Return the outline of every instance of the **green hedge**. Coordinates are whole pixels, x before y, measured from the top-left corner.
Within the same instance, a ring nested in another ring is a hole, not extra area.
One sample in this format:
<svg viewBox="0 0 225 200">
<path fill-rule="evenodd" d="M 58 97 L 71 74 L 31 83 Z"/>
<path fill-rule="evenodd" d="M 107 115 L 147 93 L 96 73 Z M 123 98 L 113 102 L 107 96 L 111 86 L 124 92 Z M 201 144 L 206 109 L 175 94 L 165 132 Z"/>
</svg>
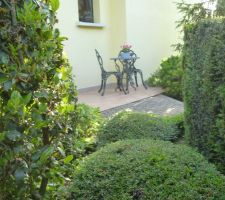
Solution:
<svg viewBox="0 0 225 200">
<path fill-rule="evenodd" d="M 183 114 L 171 117 L 161 117 L 150 114 L 131 112 L 127 111 L 123 111 L 115 116 L 104 124 L 98 136 L 98 140 L 99 146 L 105 145 L 105 144 L 113 142 L 120 140 L 129 139 L 144 139 L 142 138 L 158 139 L 170 141 L 177 141 L 183 133 L 183 129 L 182 125 L 183 121 Z"/>
<path fill-rule="evenodd" d="M 225 0 L 217 0 L 217 4 L 216 11 L 215 12 L 217 16 L 225 16 Z"/>
<path fill-rule="evenodd" d="M 181 100 L 183 99 L 182 88 L 182 81 L 183 73 L 182 62 L 181 56 L 172 56 L 162 61 L 160 65 L 160 68 L 153 74 L 151 76 L 148 80 L 148 85 L 151 86 L 159 86 L 163 88 L 165 92 L 165 94 L 176 99 Z"/>
<path fill-rule="evenodd" d="M 70 191 L 71 195 L 70 199 L 83 200 L 116 200 L 114 199 L 123 200 L 160 200 L 158 199 L 179 200 L 183 199 L 186 200 L 221 200 L 225 199 L 225 177 L 218 172 L 213 165 L 208 163 L 201 155 L 185 145 L 175 145 L 169 142 L 154 140 L 128 140 L 126 141 L 120 141 L 109 145 L 96 152 L 85 159 L 79 166 L 75 174 L 73 184 Z"/>
<path fill-rule="evenodd" d="M 218 168 L 225 172 L 225 94 L 225 20 L 217 20 L 208 20 L 202 21 L 197 24 L 186 26 L 184 42 L 184 57 L 185 73 L 184 77 L 185 111 L 185 124 L 187 140 L 192 146 L 196 147 L 211 161 L 217 164 Z"/>
</svg>

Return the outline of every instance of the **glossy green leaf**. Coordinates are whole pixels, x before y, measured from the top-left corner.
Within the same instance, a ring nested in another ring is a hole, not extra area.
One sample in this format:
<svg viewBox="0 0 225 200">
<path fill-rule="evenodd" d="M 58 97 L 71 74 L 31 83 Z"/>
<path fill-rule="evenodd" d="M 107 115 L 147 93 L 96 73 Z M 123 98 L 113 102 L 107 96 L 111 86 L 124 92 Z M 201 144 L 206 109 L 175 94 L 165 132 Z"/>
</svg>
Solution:
<svg viewBox="0 0 225 200">
<path fill-rule="evenodd" d="M 22 96 L 21 95 L 18 91 L 13 91 L 11 95 L 10 99 L 7 104 L 9 108 L 9 109 L 18 110 L 21 105 L 21 104 L 23 100 Z"/>
<path fill-rule="evenodd" d="M 60 4 L 59 0 L 50 0 L 50 4 L 51 4 L 52 11 L 56 12 L 59 8 Z"/>
<path fill-rule="evenodd" d="M 4 83 L 3 87 L 5 91 L 9 91 L 11 89 L 12 85 L 12 81 L 10 80 L 9 80 L 5 82 Z"/>
<path fill-rule="evenodd" d="M 40 113 L 42 113 L 46 112 L 48 107 L 46 103 L 40 103 L 39 105 L 39 109 Z"/>
<path fill-rule="evenodd" d="M 31 99 L 32 95 L 32 93 L 30 93 L 25 96 L 23 96 L 23 102 L 25 105 L 29 103 Z"/>
<path fill-rule="evenodd" d="M 32 161 L 37 161 L 40 157 L 42 152 L 43 151 L 39 150 L 37 152 L 32 155 Z"/>
<path fill-rule="evenodd" d="M 20 181 L 24 180 L 24 179 L 27 175 L 26 170 L 23 168 L 20 168 L 16 169 L 16 170 L 14 174 L 14 178 L 15 176 L 16 181 Z"/>
<path fill-rule="evenodd" d="M 0 142 L 4 140 L 5 138 L 5 134 L 7 133 L 3 132 L 1 133 L 0 134 Z"/>
<path fill-rule="evenodd" d="M 0 52 L 0 64 L 8 64 L 9 62 L 9 57 L 6 53 L 2 52 Z"/>
<path fill-rule="evenodd" d="M 6 131 L 5 133 L 7 138 L 12 141 L 15 141 L 21 137 L 21 133 L 16 130 L 12 130 L 10 131 Z"/>
<path fill-rule="evenodd" d="M 47 159 L 51 156 L 54 151 L 54 148 L 52 147 L 47 147 L 42 153 L 40 157 L 40 162 L 42 162 L 42 163 L 47 161 Z"/>
<path fill-rule="evenodd" d="M 65 157 L 65 152 L 61 147 L 57 147 L 57 148 L 59 151 L 61 155 Z"/>
<path fill-rule="evenodd" d="M 70 155 L 68 156 L 63 160 L 65 164 L 66 164 L 70 163 L 73 159 L 73 155 Z"/>
<path fill-rule="evenodd" d="M 8 78 L 4 76 L 0 76 L 0 84 L 2 84 L 8 81 L 9 79 Z"/>
</svg>

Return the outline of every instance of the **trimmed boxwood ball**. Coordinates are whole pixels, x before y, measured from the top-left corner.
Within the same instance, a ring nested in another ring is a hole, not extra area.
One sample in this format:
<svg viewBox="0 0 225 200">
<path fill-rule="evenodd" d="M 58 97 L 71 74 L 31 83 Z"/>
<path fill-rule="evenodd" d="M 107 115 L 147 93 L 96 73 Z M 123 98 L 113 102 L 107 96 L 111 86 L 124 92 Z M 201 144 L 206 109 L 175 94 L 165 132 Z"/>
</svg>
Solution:
<svg viewBox="0 0 225 200">
<path fill-rule="evenodd" d="M 183 133 L 182 125 L 183 119 L 183 115 L 181 114 L 177 116 L 169 117 L 160 117 L 152 114 L 140 113 L 128 111 L 124 111 L 119 113 L 111 119 L 105 123 L 98 135 L 98 143 L 100 147 L 108 143 L 115 142 L 119 140 L 130 139 L 141 139 L 145 138 L 152 139 L 157 139 L 169 141 L 174 141 L 178 140 Z"/>
<path fill-rule="evenodd" d="M 184 145 L 175 145 L 169 142 L 154 140 L 125 140 L 110 144 L 89 156 L 78 166 L 70 191 L 71 195 L 70 199 L 83 200 L 160 200 L 221 200 L 225 200 L 225 177 L 218 172 L 213 165 L 208 163 L 203 156 L 192 149 Z"/>
</svg>

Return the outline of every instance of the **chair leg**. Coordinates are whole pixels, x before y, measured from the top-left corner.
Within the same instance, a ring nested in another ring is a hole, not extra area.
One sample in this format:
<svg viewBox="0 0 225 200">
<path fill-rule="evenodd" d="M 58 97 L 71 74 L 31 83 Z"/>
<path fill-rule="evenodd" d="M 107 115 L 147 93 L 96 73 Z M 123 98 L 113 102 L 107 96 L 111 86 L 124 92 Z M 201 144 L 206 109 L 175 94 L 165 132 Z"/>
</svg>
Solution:
<svg viewBox="0 0 225 200">
<path fill-rule="evenodd" d="M 100 89 L 99 88 L 98 92 L 99 94 L 102 90 L 103 86 L 103 80 L 102 78 Z"/>
<path fill-rule="evenodd" d="M 143 79 L 143 74 L 141 70 L 136 71 L 139 73 L 141 77 L 142 83 L 145 89 L 147 89 L 147 87 Z"/>
<path fill-rule="evenodd" d="M 121 92 L 122 91 L 121 86 L 120 79 L 122 79 L 118 76 L 116 76 L 117 82 L 117 86 L 116 91 L 118 88 Z"/>
<path fill-rule="evenodd" d="M 135 84 L 132 77 L 130 77 L 130 84 L 133 89 L 136 90 Z"/>
<path fill-rule="evenodd" d="M 106 84 L 106 80 L 108 79 L 104 79 L 103 82 L 103 90 L 101 95 L 104 96 L 105 92 Z"/>
<path fill-rule="evenodd" d="M 138 87 L 137 74 L 137 72 L 134 72 L 135 79 L 136 87 Z"/>
<path fill-rule="evenodd" d="M 129 84 L 129 76 L 126 72 L 126 92 L 128 95 L 129 92 L 129 88 L 128 90 Z"/>
<path fill-rule="evenodd" d="M 130 85 L 135 91 L 136 89 L 135 85 L 132 75 L 133 77 L 133 72 L 131 73 L 129 73 L 129 79 L 128 77 Z"/>
<path fill-rule="evenodd" d="M 126 94 L 127 94 L 124 88 L 123 83 L 123 74 L 120 78 L 119 76 L 119 83 L 120 91 L 123 91 L 125 95 Z"/>
</svg>

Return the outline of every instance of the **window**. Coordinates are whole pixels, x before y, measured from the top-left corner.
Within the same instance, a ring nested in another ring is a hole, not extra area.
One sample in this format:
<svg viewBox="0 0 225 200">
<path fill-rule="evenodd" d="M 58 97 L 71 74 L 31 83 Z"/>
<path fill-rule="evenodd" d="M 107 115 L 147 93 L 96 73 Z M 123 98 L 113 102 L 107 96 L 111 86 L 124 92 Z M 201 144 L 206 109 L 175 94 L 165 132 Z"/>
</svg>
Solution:
<svg viewBox="0 0 225 200">
<path fill-rule="evenodd" d="M 94 23 L 94 19 L 93 6 L 93 0 L 78 0 L 79 6 L 79 21 L 81 22 L 85 22 Z"/>
</svg>

